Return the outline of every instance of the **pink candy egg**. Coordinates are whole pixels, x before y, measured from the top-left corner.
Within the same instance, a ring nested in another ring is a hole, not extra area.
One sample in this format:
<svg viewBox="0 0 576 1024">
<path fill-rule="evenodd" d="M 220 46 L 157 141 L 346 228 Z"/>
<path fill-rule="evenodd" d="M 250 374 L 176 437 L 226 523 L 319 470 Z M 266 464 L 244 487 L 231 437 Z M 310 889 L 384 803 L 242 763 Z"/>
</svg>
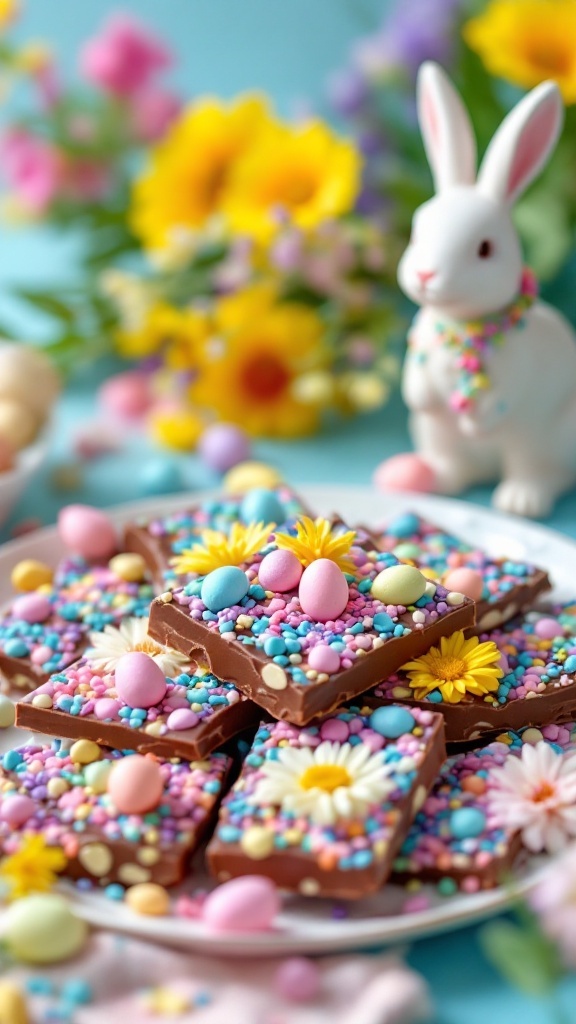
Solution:
<svg viewBox="0 0 576 1024">
<path fill-rule="evenodd" d="M 290 551 L 277 549 L 271 552 L 264 557 L 259 567 L 258 576 L 260 584 L 267 590 L 279 593 L 285 593 L 297 587 L 303 573 L 303 566 L 294 553 Z"/>
<path fill-rule="evenodd" d="M 149 376 L 136 371 L 128 371 L 116 375 L 108 379 L 100 388 L 98 392 L 99 403 L 106 411 L 114 415 L 131 419 L 139 417 L 145 414 L 151 406 L 152 398 Z"/>
<path fill-rule="evenodd" d="M 117 551 L 117 540 L 115 528 L 108 516 L 100 510 L 86 505 L 77 504 L 65 506 L 60 512 L 58 518 L 58 531 L 60 538 L 65 545 L 75 553 L 89 560 L 108 559 Z"/>
<path fill-rule="evenodd" d="M 534 628 L 535 634 L 542 639 L 553 639 L 558 636 L 562 636 L 564 632 L 563 628 L 558 621 L 550 617 L 543 617 L 536 622 Z"/>
<path fill-rule="evenodd" d="M 0 807 L 0 819 L 5 822 L 16 828 L 22 826 L 34 813 L 36 809 L 35 801 L 30 797 L 23 795 L 15 795 L 15 796 L 4 799 Z"/>
<path fill-rule="evenodd" d="M 118 662 L 115 672 L 115 687 L 119 698 L 131 708 L 149 708 L 159 703 L 165 695 L 167 687 L 166 679 L 163 672 L 156 662 L 148 655 L 143 652 L 135 651 L 123 655 Z"/>
<path fill-rule="evenodd" d="M 299 598 L 303 611 L 312 618 L 320 622 L 324 622 L 337 619 L 345 609 L 349 598 L 349 590 L 347 581 L 336 563 L 328 559 L 322 558 L 314 561 L 305 569 L 300 580 L 299 593 Z"/>
<path fill-rule="evenodd" d="M 213 930 L 223 932 L 250 932 L 268 930 L 272 925 L 280 909 L 280 900 L 277 888 L 271 880 L 259 875 L 246 875 L 222 884 L 207 896 L 202 909 L 202 917 L 206 925 Z"/>
<path fill-rule="evenodd" d="M 46 645 L 41 645 L 40 647 L 36 648 L 32 651 L 31 658 L 32 663 L 36 665 L 41 665 L 50 660 L 54 653 L 52 649 Z"/>
<path fill-rule="evenodd" d="M 45 622 L 52 610 L 52 606 L 47 596 L 34 592 L 23 595 L 15 600 L 12 607 L 12 614 L 15 618 L 24 620 L 26 623 L 35 624 Z"/>
<path fill-rule="evenodd" d="M 97 719 L 102 720 L 116 718 L 118 712 L 122 706 L 120 702 L 111 698 L 102 698 L 95 701 L 94 708 L 94 714 Z"/>
<path fill-rule="evenodd" d="M 116 809 L 122 814 L 142 814 L 152 810 L 158 806 L 163 794 L 163 783 L 161 771 L 159 765 L 150 758 L 139 755 L 130 755 L 115 763 L 108 777 L 107 790 Z"/>
<path fill-rule="evenodd" d="M 337 671 L 340 666 L 340 654 L 326 644 L 318 644 L 311 649 L 308 655 L 308 663 L 311 668 L 323 673 L 331 674 Z"/>
<path fill-rule="evenodd" d="M 321 972 L 316 962 L 311 959 L 303 957 L 291 957 L 283 962 L 278 968 L 274 977 L 274 986 L 277 992 L 287 1001 L 297 1003 L 305 1003 L 313 1000 L 318 996 L 321 986 Z"/>
<path fill-rule="evenodd" d="M 482 595 L 483 587 L 483 579 L 481 574 L 477 571 L 466 567 L 462 567 L 450 571 L 443 580 L 443 584 L 448 590 L 463 594 L 473 600 L 478 601 Z"/>
<path fill-rule="evenodd" d="M 171 730 L 187 730 L 197 725 L 199 721 L 198 715 L 189 709 L 181 708 L 172 711 L 167 720 L 167 727 Z"/>
<path fill-rule="evenodd" d="M 373 475 L 373 483 L 378 490 L 392 490 L 399 491 L 406 490 L 424 493 L 434 492 L 435 488 L 435 475 L 432 469 L 415 453 L 402 453 L 387 459 L 378 465 Z"/>
</svg>

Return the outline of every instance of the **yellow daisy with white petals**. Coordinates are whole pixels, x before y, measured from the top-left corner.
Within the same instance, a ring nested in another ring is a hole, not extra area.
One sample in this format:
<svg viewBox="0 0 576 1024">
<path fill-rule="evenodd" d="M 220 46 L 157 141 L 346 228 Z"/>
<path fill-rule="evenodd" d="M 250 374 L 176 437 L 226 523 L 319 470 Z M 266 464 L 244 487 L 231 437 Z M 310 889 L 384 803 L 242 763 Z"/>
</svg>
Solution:
<svg viewBox="0 0 576 1024">
<path fill-rule="evenodd" d="M 186 656 L 170 648 L 161 645 L 148 636 L 148 617 L 140 618 L 132 617 L 120 622 L 118 627 L 107 624 L 101 632 L 93 632 L 89 634 L 90 648 L 85 652 L 92 668 L 109 673 L 115 671 L 118 663 L 125 654 L 133 652 L 141 652 L 147 654 L 158 664 L 166 677 L 173 678 L 180 674 L 189 661 Z"/>
</svg>

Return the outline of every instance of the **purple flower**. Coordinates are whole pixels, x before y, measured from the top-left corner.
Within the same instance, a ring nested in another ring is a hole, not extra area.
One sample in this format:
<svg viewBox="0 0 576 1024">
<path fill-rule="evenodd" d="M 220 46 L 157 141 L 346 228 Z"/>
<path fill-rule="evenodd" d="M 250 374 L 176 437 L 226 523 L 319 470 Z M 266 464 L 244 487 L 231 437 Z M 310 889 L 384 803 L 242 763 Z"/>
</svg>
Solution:
<svg viewBox="0 0 576 1024">
<path fill-rule="evenodd" d="M 353 55 L 353 64 L 369 79 L 377 79 L 385 76 L 395 69 L 403 68 L 413 77 L 424 60 L 434 60 L 445 64 L 451 61 L 456 17 L 462 0 L 396 0 L 396 4 L 376 34 L 360 41 L 355 48 Z"/>
</svg>

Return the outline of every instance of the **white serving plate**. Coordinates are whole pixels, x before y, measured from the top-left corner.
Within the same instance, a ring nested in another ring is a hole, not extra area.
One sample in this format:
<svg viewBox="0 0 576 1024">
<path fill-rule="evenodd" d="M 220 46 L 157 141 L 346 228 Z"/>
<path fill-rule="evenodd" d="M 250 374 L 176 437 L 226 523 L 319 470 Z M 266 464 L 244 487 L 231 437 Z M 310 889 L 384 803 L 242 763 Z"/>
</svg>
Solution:
<svg viewBox="0 0 576 1024">
<path fill-rule="evenodd" d="M 421 912 L 403 913 L 401 909 L 407 895 L 401 887 L 389 885 L 369 899 L 337 906 L 336 912 L 344 907 L 347 917 L 335 918 L 335 901 L 288 897 L 274 932 L 219 935 L 207 930 L 199 920 L 175 917 L 151 918 L 136 915 L 122 903 L 112 902 L 100 892 L 80 893 L 74 886 L 64 884 L 79 913 L 94 925 L 132 933 L 166 944 L 220 954 L 247 956 L 360 949 L 405 941 L 470 924 L 506 908 L 512 893 L 504 887 L 472 895 L 438 896 L 434 887 L 430 887 L 431 907 Z M 384 494 L 362 487 L 321 486 L 301 488 L 301 493 L 310 506 L 322 515 L 338 511 L 347 522 L 378 526 L 397 513 L 410 509 L 425 515 L 448 530 L 495 554 L 531 561 L 549 570 L 554 584 L 554 598 L 567 599 L 576 596 L 576 542 L 536 523 L 506 516 L 475 505 L 435 496 Z M 22 558 L 38 558 L 53 564 L 63 552 L 55 527 L 48 527 L 0 547 L 0 602 L 11 598 L 10 570 Z M 206 494 L 188 494 L 137 502 L 112 509 L 110 515 L 120 525 L 138 516 L 160 514 L 200 501 Z M 534 885 L 548 858 L 532 858 L 517 881 L 516 892 L 528 892 Z M 30 734 L 11 729 L 0 735 L 0 752 L 28 740 Z M 211 884 L 202 872 L 201 857 L 198 869 L 180 891 L 191 891 Z"/>
</svg>

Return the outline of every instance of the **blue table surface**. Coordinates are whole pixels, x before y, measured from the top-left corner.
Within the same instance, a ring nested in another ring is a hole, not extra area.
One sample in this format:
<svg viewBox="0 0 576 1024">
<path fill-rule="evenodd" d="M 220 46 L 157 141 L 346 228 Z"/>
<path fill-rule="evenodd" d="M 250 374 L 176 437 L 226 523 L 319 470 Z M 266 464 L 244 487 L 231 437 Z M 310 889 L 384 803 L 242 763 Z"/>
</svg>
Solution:
<svg viewBox="0 0 576 1024">
<path fill-rule="evenodd" d="M 61 401 L 55 421 L 49 458 L 23 497 L 1 536 L 6 539 L 14 522 L 29 516 L 39 516 L 46 522 L 53 521 L 60 506 L 70 501 L 80 501 L 103 506 L 140 498 L 138 471 L 145 460 L 161 457 L 142 433 L 137 432 L 126 438 L 118 452 L 84 465 L 82 487 L 68 491 L 56 489 L 51 479 L 54 468 L 72 463 L 72 440 L 76 432 L 98 420 L 92 379 L 69 390 Z M 525 1024 L 549 1024 L 553 1019 L 548 1005 L 539 1000 L 523 998 L 504 983 L 486 962 L 479 948 L 476 927 L 419 941 L 413 945 L 408 954 L 410 963 L 425 976 L 431 987 L 436 1007 L 438 1024 L 484 1024 L 488 1019 L 496 1024 L 522 1019 Z M 274 464 L 294 484 L 321 483 L 369 484 L 374 467 L 387 456 L 407 448 L 406 416 L 398 399 L 381 412 L 347 423 L 336 423 L 322 435 L 305 441 L 285 443 L 261 442 L 254 444 L 254 456 Z M 177 456 L 187 488 L 191 491 L 216 485 L 217 478 L 206 470 L 195 455 Z M 548 524 L 576 537 L 576 493 L 564 498 Z M 487 506 L 490 498 L 490 488 L 478 488 L 465 497 Z M 567 1006 L 576 999 L 575 979 L 568 982 L 563 993 Z"/>
</svg>

